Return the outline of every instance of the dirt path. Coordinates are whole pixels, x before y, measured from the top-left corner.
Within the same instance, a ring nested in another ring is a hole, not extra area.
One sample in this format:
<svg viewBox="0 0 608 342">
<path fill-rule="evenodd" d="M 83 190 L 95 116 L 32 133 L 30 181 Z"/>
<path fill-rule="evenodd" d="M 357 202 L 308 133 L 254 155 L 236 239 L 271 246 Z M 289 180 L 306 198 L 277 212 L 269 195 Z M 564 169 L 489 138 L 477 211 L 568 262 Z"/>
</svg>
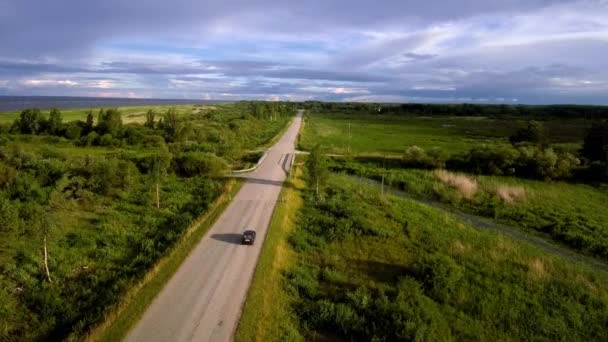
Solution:
<svg viewBox="0 0 608 342">
<path fill-rule="evenodd" d="M 551 254 L 557 255 L 569 260 L 587 265 L 595 269 L 599 269 L 608 272 L 608 264 L 598 259 L 583 255 L 565 246 L 559 245 L 552 241 L 550 236 L 539 233 L 535 234 L 526 232 L 523 228 L 518 227 L 495 222 L 491 219 L 462 212 L 446 205 L 440 202 L 417 198 L 403 191 L 392 188 L 385 185 L 384 188 L 387 193 L 400 197 L 407 198 L 443 211 L 454 217 L 469 223 L 476 228 L 498 232 L 520 241 L 524 241 L 533 245 Z M 380 182 L 367 178 L 350 175 L 349 177 L 367 184 L 371 184 L 380 186 Z"/>
</svg>

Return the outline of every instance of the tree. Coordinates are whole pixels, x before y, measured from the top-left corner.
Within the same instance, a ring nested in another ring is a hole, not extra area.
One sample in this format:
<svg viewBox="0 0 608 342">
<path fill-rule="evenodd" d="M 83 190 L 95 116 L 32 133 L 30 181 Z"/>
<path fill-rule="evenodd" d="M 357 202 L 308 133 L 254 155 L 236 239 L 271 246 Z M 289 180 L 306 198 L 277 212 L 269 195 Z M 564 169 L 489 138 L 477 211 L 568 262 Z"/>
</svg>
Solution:
<svg viewBox="0 0 608 342">
<path fill-rule="evenodd" d="M 584 143 L 581 152 L 582 156 L 591 161 L 601 161 L 608 162 L 608 120 L 601 122 L 597 122 L 592 125 L 584 139 Z"/>
<path fill-rule="evenodd" d="M 325 184 L 327 180 L 328 173 L 327 162 L 325 154 L 320 145 L 317 144 L 311 151 L 308 157 L 307 163 L 306 163 L 310 181 L 311 184 L 314 184 L 317 197 L 319 196 L 319 191 Z"/>
<path fill-rule="evenodd" d="M 37 134 L 41 132 L 43 127 L 45 123 L 45 119 L 39 109 L 26 109 L 20 113 L 20 118 L 15 121 L 15 126 L 20 133 L 25 134 Z"/>
<path fill-rule="evenodd" d="M 54 108 L 50 110 L 50 116 L 48 122 L 48 133 L 53 135 L 57 135 L 61 129 L 62 127 L 62 118 L 61 113 L 58 109 Z"/>
<path fill-rule="evenodd" d="M 543 144 L 545 141 L 545 134 L 543 125 L 539 122 L 535 121 L 530 121 L 527 127 L 519 129 L 516 133 L 509 138 L 510 142 L 514 144 L 521 142 L 530 142 L 536 144 Z"/>
<path fill-rule="evenodd" d="M 165 132 L 165 136 L 168 141 L 175 141 L 179 140 L 179 135 L 181 128 L 180 123 L 178 120 L 177 113 L 174 108 L 171 108 L 165 113 L 163 123 L 163 128 Z"/>
<path fill-rule="evenodd" d="M 155 120 L 155 113 L 151 108 L 146 114 L 146 119 L 145 126 L 153 129 L 154 128 Z"/>
<path fill-rule="evenodd" d="M 87 134 L 93 131 L 94 125 L 94 119 L 92 110 L 89 110 L 87 114 L 86 122 L 85 125 L 85 129 L 84 134 Z"/>
<path fill-rule="evenodd" d="M 119 136 L 121 132 L 122 128 L 122 116 L 120 112 L 116 109 L 109 109 L 104 112 L 100 110 L 100 120 L 97 126 L 98 133 L 102 135 L 105 134 L 110 134 L 113 136 Z"/>
</svg>

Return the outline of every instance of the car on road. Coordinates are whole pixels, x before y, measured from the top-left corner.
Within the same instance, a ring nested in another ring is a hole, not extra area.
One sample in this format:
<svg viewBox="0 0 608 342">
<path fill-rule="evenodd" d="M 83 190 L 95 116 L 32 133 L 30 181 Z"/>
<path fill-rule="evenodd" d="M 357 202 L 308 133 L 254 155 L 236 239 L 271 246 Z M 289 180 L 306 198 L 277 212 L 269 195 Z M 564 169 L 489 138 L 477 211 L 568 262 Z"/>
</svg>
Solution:
<svg viewBox="0 0 608 342">
<path fill-rule="evenodd" d="M 253 245 L 254 241 L 255 241 L 256 233 L 254 230 L 246 230 L 243 232 L 242 239 L 242 244 L 246 244 Z"/>
</svg>

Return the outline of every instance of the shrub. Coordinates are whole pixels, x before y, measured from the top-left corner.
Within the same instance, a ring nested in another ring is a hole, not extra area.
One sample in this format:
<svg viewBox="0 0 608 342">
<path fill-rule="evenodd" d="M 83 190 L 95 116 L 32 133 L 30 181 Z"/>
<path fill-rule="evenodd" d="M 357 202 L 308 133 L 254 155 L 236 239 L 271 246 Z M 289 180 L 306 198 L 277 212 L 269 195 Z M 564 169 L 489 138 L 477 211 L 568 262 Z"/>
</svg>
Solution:
<svg viewBox="0 0 608 342">
<path fill-rule="evenodd" d="M 72 140 L 79 139 L 81 135 L 82 129 L 82 127 L 77 123 L 70 123 L 67 127 L 65 131 L 65 137 Z"/>
<path fill-rule="evenodd" d="M 210 153 L 188 152 L 184 152 L 176 157 L 173 162 L 173 168 L 176 174 L 186 177 L 191 177 L 199 175 L 205 175 L 214 177 L 222 175 L 227 169 L 227 165 L 224 160 Z"/>
<path fill-rule="evenodd" d="M 103 135 L 99 138 L 99 145 L 102 146 L 109 147 L 107 146 L 112 146 L 113 140 L 113 138 L 111 134 L 108 133 Z"/>
</svg>

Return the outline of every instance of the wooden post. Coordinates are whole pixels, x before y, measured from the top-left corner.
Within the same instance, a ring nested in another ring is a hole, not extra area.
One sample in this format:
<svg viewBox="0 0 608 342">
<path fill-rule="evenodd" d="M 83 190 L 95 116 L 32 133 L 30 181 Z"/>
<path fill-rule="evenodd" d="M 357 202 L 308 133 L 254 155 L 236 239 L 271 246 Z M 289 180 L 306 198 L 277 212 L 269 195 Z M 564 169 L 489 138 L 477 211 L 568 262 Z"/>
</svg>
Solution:
<svg viewBox="0 0 608 342">
<path fill-rule="evenodd" d="M 156 186 L 156 204 L 158 210 L 160 208 L 159 191 L 159 184 L 157 181 Z"/>
</svg>

